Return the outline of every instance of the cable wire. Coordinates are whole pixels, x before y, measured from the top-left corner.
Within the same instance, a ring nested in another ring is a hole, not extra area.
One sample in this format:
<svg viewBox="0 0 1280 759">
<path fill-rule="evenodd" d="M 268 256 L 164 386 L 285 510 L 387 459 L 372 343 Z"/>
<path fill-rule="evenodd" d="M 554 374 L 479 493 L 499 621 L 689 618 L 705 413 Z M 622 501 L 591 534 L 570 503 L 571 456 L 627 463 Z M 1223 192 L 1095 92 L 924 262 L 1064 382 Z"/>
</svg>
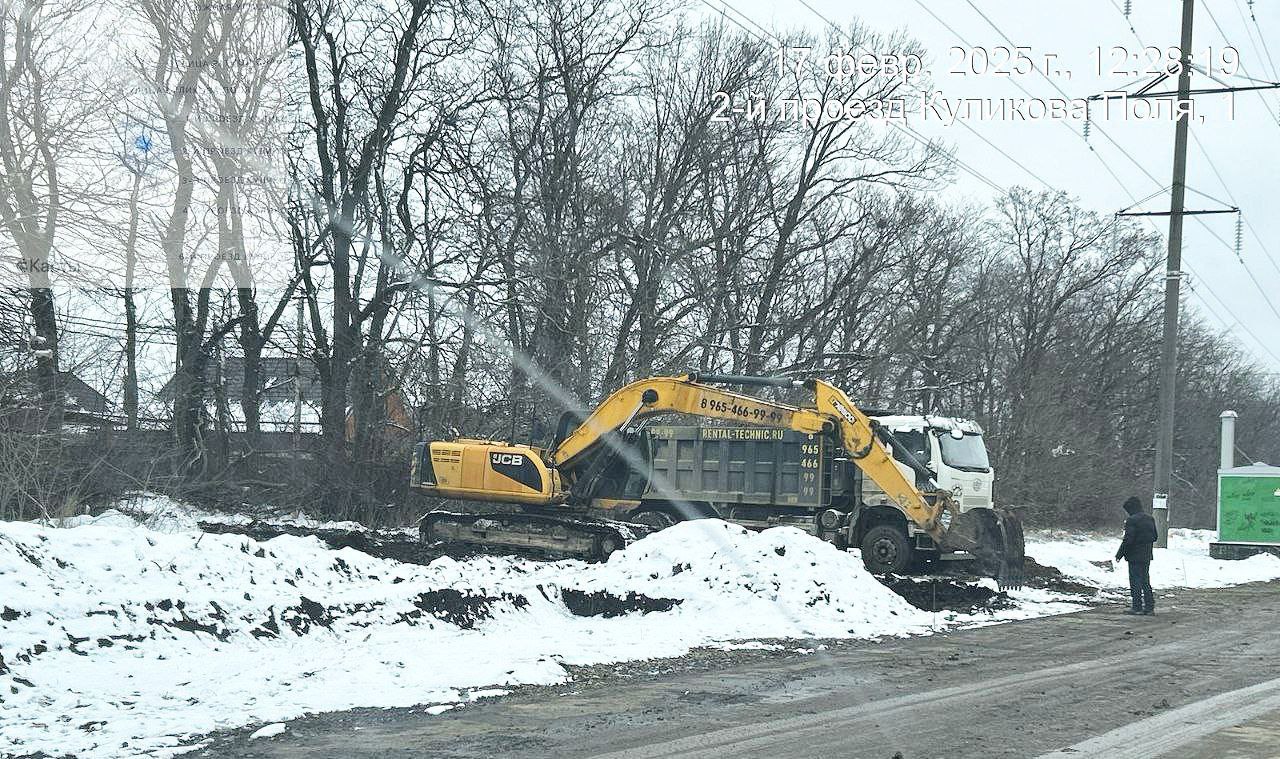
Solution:
<svg viewBox="0 0 1280 759">
<path fill-rule="evenodd" d="M 1210 19 L 1216 28 L 1226 45 L 1231 45 L 1231 41 L 1217 19 L 1208 3 L 1204 3 L 1204 8 Z M 1264 95 L 1265 90 L 1258 90 L 1260 100 L 1271 117 L 1273 122 L 1280 128 L 1280 118 L 1272 108 L 1270 102 Z M 1239 68 L 1242 73 L 1248 75 L 1248 71 L 1242 59 L 1239 63 Z M 1250 44 L 1254 44 L 1252 36 L 1246 24 L 1246 33 L 1249 33 Z"/>
</svg>

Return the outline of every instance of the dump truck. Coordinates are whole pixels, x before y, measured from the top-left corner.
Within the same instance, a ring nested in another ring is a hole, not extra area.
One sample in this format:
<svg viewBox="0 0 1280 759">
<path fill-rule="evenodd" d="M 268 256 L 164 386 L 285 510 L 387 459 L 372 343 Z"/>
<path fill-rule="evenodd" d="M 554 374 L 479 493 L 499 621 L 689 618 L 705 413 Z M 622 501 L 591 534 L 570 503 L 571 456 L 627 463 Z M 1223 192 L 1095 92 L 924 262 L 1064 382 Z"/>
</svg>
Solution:
<svg viewBox="0 0 1280 759">
<path fill-rule="evenodd" d="M 986 506 L 965 508 L 963 485 L 942 486 L 953 479 L 936 427 L 920 425 L 921 438 L 913 439 L 905 418 L 883 423 L 863 412 L 843 391 L 821 380 L 690 373 L 684 376 L 647 378 L 627 385 L 605 399 L 584 420 L 566 416 L 549 448 L 492 440 L 464 439 L 424 441 L 415 448 L 410 485 L 430 496 L 493 505 L 463 510 L 432 509 L 419 522 L 424 541 L 540 550 L 598 560 L 648 533 L 689 518 L 722 517 L 754 528 L 791 523 L 842 546 L 860 547 L 868 566 L 877 571 L 902 571 L 928 558 L 962 555 L 975 561 L 979 572 L 996 577 L 1003 587 L 1020 585 L 1023 562 L 1022 528 L 1015 516 Z M 795 406 L 723 389 L 722 385 L 805 389 L 811 401 Z M 673 414 L 697 420 L 696 428 L 648 428 L 647 421 Z M 962 444 L 969 433 L 952 424 L 947 436 Z"/>
<path fill-rule="evenodd" d="M 715 516 L 756 530 L 786 524 L 819 534 L 824 511 L 836 510 L 841 516 L 826 515 L 828 523 L 850 513 L 849 529 L 832 532 L 829 538 L 838 545 L 859 547 L 868 569 L 878 573 L 901 573 L 924 568 L 939 560 L 969 560 L 964 552 L 941 552 L 928 532 L 919 528 L 891 503 L 883 491 L 848 458 L 831 435 L 800 433 L 790 430 L 718 425 L 681 426 L 658 424 L 631 431 L 642 468 L 623 463 L 597 493 L 602 505 L 631 521 L 662 528 L 692 515 Z M 870 418 L 891 432 L 916 459 L 929 467 L 939 485 L 952 492 L 961 513 L 984 508 L 974 518 L 992 513 L 992 474 L 977 422 L 946 417 L 897 414 Z M 895 460 L 906 475 L 915 476 L 910 464 L 895 453 Z M 679 503 L 671 503 L 671 493 L 677 494 Z"/>
</svg>

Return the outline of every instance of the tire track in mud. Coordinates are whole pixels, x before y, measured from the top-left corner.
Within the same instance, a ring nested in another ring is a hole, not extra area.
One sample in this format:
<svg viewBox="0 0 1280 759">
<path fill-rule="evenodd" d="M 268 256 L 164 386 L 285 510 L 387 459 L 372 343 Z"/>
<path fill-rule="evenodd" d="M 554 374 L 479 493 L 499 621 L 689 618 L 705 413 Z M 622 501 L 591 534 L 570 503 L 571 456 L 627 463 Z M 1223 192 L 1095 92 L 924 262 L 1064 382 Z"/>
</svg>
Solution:
<svg viewBox="0 0 1280 759">
<path fill-rule="evenodd" d="M 688 759 L 733 756 L 766 756 L 781 736 L 798 745 L 813 745 L 813 739 L 829 733 L 831 725 L 838 724 L 850 732 L 858 732 L 859 724 L 898 721 L 905 725 L 912 721 L 901 715 L 923 709 L 945 711 L 953 707 L 947 702 L 987 700 L 1017 689 L 1027 689 L 1065 679 L 1084 678 L 1114 668 L 1131 660 L 1130 654 L 1121 654 L 912 694 L 846 707 L 737 727 L 723 729 L 660 744 L 596 755 L 594 759 L 658 759 L 662 757 L 684 757 Z M 1151 655 L 1173 652 L 1185 646 L 1181 641 L 1161 645 L 1148 650 Z"/>
</svg>

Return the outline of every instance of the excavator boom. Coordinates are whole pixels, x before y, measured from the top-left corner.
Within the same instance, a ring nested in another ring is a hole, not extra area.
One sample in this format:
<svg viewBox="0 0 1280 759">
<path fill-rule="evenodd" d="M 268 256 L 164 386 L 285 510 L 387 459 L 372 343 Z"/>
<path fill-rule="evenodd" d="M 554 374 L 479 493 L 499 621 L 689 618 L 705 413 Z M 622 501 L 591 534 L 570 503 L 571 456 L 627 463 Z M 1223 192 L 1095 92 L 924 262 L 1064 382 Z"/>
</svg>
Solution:
<svg viewBox="0 0 1280 759">
<path fill-rule="evenodd" d="M 837 429 L 843 446 L 867 477 L 871 478 L 912 521 L 938 538 L 942 535 L 936 526 L 949 494 L 936 494 L 933 500 L 921 493 L 896 465 L 889 449 L 876 438 L 872 422 L 839 388 L 817 379 L 801 381 L 784 378 L 696 374 L 679 377 L 656 377 L 631 383 L 612 394 L 551 452 L 552 463 L 563 472 L 571 470 L 577 462 L 607 440 L 607 436 L 643 417 L 672 412 L 813 434 Z M 797 387 L 809 388 L 814 394 L 814 408 L 801 408 L 724 390 L 709 383 Z"/>
</svg>

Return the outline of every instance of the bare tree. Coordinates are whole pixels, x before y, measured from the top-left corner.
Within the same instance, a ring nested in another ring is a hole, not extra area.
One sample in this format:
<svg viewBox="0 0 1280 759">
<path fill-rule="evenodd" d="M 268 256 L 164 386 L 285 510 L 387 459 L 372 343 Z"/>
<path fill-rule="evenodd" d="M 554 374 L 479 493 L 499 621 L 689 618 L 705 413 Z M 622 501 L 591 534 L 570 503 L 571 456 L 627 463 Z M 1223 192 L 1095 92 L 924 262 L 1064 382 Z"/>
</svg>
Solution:
<svg viewBox="0 0 1280 759">
<path fill-rule="evenodd" d="M 293 0 L 290 7 L 294 35 L 301 49 L 309 95 L 307 144 L 293 164 L 298 189 L 290 224 L 309 305 L 316 360 L 324 386 L 321 422 L 331 463 L 344 466 L 347 459 L 346 419 L 352 373 L 364 354 L 366 329 L 380 332 L 382 322 L 400 295 L 414 288 L 413 278 L 393 261 L 382 261 L 378 233 L 387 228 L 386 207 L 376 196 L 380 172 L 387 168 L 389 151 L 398 138 L 419 118 L 417 92 L 437 69 L 465 44 L 458 35 L 465 20 L 461 8 L 416 0 L 398 8 L 378 9 L 339 0 Z M 328 270 L 329 314 L 321 314 L 320 284 L 312 270 L 320 260 Z M 374 356 L 363 358 L 366 368 L 382 359 L 374 343 Z"/>
<path fill-rule="evenodd" d="M 52 275 L 60 264 L 53 255 L 67 216 L 68 191 L 78 180 L 68 183 L 66 163 L 72 150 L 82 149 L 100 102 L 83 82 L 89 72 L 76 34 L 92 27 L 91 2 L 5 1 L 0 4 L 0 168 L 0 222 L 16 248 L 18 258 L 5 264 L 15 266 L 25 282 L 33 335 L 31 339 L 41 406 L 49 412 L 44 417 L 52 428 L 61 425 L 63 397 L 59 363 L 59 334 Z"/>
</svg>

